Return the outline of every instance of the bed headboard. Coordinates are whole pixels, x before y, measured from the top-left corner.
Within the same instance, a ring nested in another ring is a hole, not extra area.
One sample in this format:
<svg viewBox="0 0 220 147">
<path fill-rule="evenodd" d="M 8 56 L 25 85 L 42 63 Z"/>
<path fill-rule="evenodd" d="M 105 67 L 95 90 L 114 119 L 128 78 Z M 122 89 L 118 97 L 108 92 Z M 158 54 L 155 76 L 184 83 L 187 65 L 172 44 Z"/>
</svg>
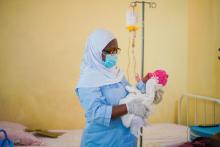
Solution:
<svg viewBox="0 0 220 147">
<path fill-rule="evenodd" d="M 201 104 L 200 106 L 199 103 L 200 100 L 200 105 L 202 101 L 202 103 L 204 108 L 202 109 L 203 113 L 202 120 L 203 118 L 203 125 L 206 125 L 207 123 L 207 112 L 211 110 L 210 109 L 207 109 L 207 103 L 211 104 L 212 106 L 212 115 L 213 113 L 212 122 L 214 124 L 218 123 L 220 122 L 216 122 L 216 116 L 220 116 L 220 114 L 217 115 L 216 112 L 216 107 L 217 105 L 220 106 L 220 98 L 216 98 L 212 97 L 198 95 L 187 93 L 188 94 L 184 94 L 179 98 L 178 109 L 178 124 L 182 124 L 183 108 L 185 103 L 185 125 L 188 126 L 190 125 L 189 120 L 189 116 L 193 114 L 188 114 L 190 113 L 190 109 L 194 108 L 194 117 L 193 124 L 198 124 L 198 108 L 199 106 L 201 111 Z M 190 102 L 190 100 L 194 101 L 193 106 Z M 184 99 L 187 102 L 183 103 Z"/>
</svg>

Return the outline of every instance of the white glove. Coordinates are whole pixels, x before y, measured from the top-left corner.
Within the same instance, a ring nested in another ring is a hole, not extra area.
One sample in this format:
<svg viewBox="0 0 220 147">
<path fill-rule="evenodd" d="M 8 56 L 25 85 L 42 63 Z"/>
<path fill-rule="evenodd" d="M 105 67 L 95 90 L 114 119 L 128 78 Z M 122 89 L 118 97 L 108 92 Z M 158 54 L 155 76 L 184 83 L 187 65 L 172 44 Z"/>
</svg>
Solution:
<svg viewBox="0 0 220 147">
<path fill-rule="evenodd" d="M 148 111 L 149 111 L 147 107 L 143 104 L 140 102 L 143 102 L 137 99 L 136 99 L 130 102 L 126 103 L 128 113 L 133 114 L 139 116 L 143 118 L 147 117 Z"/>
<path fill-rule="evenodd" d="M 126 89 L 129 93 L 140 94 L 141 92 L 135 87 L 131 86 L 127 86 L 125 87 Z"/>
</svg>

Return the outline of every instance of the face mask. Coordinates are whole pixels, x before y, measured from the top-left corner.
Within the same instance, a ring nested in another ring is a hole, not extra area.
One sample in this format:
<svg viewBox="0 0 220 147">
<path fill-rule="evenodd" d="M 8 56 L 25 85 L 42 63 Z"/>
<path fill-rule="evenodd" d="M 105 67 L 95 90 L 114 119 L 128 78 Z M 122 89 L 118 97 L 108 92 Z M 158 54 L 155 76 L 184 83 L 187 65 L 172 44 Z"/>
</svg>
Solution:
<svg viewBox="0 0 220 147">
<path fill-rule="evenodd" d="M 107 53 L 105 60 L 106 61 L 102 61 L 102 64 L 107 68 L 111 68 L 116 65 L 117 61 L 117 55 L 108 55 Z"/>
</svg>

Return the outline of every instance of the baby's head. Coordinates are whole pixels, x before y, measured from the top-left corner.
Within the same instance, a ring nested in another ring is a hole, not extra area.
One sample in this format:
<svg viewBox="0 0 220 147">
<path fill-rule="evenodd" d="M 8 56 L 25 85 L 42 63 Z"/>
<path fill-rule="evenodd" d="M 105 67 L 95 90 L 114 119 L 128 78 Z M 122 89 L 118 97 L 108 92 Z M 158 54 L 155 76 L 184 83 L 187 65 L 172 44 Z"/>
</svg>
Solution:
<svg viewBox="0 0 220 147">
<path fill-rule="evenodd" d="M 164 87 L 167 83 L 168 75 L 165 70 L 159 69 L 157 70 L 156 70 L 152 73 L 148 73 L 142 80 L 145 84 L 150 78 L 155 77 L 158 79 L 158 84 L 159 84 Z M 153 103 L 156 104 L 160 103 L 162 99 L 164 92 L 162 88 L 160 88 L 156 91 L 155 96 Z"/>
<path fill-rule="evenodd" d="M 160 70 L 156 70 L 152 73 L 147 73 L 147 75 L 143 78 L 143 82 L 146 83 L 150 78 L 155 77 L 158 79 L 159 84 L 162 84 L 160 85 L 165 86 L 167 83 L 168 75 L 165 70 L 159 69 Z"/>
</svg>

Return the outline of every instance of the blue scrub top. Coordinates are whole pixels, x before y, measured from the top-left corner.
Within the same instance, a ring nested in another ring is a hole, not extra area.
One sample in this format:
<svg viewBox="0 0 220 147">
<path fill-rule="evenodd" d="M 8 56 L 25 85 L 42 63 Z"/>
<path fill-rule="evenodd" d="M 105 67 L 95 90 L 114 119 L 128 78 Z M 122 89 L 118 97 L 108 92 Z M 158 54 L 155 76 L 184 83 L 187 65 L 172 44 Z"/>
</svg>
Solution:
<svg viewBox="0 0 220 147">
<path fill-rule="evenodd" d="M 104 86 L 91 88 L 80 88 L 76 89 L 76 93 L 78 96 L 81 104 L 84 109 L 85 113 L 86 121 L 86 126 L 83 133 L 81 140 L 81 147 L 137 147 L 137 138 L 131 134 L 130 129 L 123 126 L 122 122 L 120 117 L 115 119 L 111 119 L 112 109 L 112 105 L 118 105 L 120 100 L 121 99 L 127 96 L 128 92 L 126 91 L 125 86 L 129 84 L 127 80 L 123 79 L 121 82 Z M 137 89 L 144 89 L 144 85 L 141 81 L 137 85 Z"/>
</svg>

